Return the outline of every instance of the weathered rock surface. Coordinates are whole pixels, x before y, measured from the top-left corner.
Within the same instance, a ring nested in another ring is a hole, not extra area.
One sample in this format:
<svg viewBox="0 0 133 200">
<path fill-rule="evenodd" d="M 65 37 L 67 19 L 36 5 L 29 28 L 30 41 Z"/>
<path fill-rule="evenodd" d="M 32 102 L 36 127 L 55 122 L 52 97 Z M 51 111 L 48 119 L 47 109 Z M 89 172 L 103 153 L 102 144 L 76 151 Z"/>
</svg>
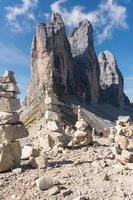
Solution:
<svg viewBox="0 0 133 200">
<path fill-rule="evenodd" d="M 116 125 L 115 129 L 116 131 L 114 135 L 114 140 L 116 143 L 116 148 L 112 151 L 115 156 L 116 160 L 118 160 L 120 163 L 125 164 L 129 163 L 133 163 L 133 123 L 132 119 L 128 116 L 119 116 L 117 122 L 116 120 Z M 112 136 L 112 133 L 111 134 Z"/>
<path fill-rule="evenodd" d="M 20 107 L 20 100 L 16 98 L 19 93 L 20 95 L 20 91 L 17 85 L 16 80 L 14 74 L 15 73 L 11 71 L 7 71 L 7 69 L 2 77 L 0 77 L 0 111 L 10 112 L 18 110 Z"/>
<path fill-rule="evenodd" d="M 99 54 L 98 58 L 100 66 L 100 84 L 102 89 L 102 93 L 101 98 L 102 96 L 102 101 L 113 105 L 115 106 L 122 107 L 124 106 L 124 101 L 125 97 L 124 90 L 124 80 L 122 75 L 118 67 L 116 60 L 111 52 L 106 50 L 106 51 L 103 52 Z"/>
<path fill-rule="evenodd" d="M 16 167 L 20 165 L 21 149 L 20 142 L 18 141 L 14 141 L 16 142 L 11 142 L 7 144 L 0 144 L 0 172 L 3 172 L 11 169 L 12 168 Z"/>
<path fill-rule="evenodd" d="M 64 22 L 63 22 L 61 17 L 59 14 L 55 13 L 53 16 L 52 21 L 46 24 L 38 24 L 36 30 L 36 35 L 33 40 L 31 54 L 32 77 L 31 80 L 28 90 L 27 103 L 29 105 L 37 103 L 39 100 L 43 98 L 46 90 L 51 90 L 55 92 L 59 95 L 62 95 L 63 93 L 72 92 L 72 80 L 73 72 L 72 57 L 69 43 L 66 35 L 65 32 Z"/>
<path fill-rule="evenodd" d="M 18 122 L 19 122 L 19 115 L 15 112 L 10 113 L 12 112 L 0 112 L 0 125 L 7 124 L 14 124 Z"/>
<path fill-rule="evenodd" d="M 42 190 L 46 190 L 52 187 L 53 185 L 54 187 L 54 181 L 52 177 L 48 176 L 44 176 L 40 177 L 40 178 L 36 180 L 36 184 L 39 189 Z"/>
<path fill-rule="evenodd" d="M 20 124 L 16 125 L 4 125 L 0 126 L 0 138 L 1 138 L 5 141 L 11 142 L 9 141 L 15 141 L 16 139 L 20 139 L 28 136 L 28 132 L 26 128 L 25 129 L 24 125 Z"/>
<path fill-rule="evenodd" d="M 74 30 L 68 38 L 70 43 L 73 56 L 74 60 L 74 66 L 75 64 L 74 70 L 76 85 L 76 93 L 79 98 L 80 99 L 85 103 L 90 103 L 90 102 L 94 103 L 98 103 L 99 99 L 99 72 L 100 74 L 98 60 L 94 49 L 93 38 L 93 31 L 92 26 L 89 21 L 85 20 L 83 20 L 79 25 L 78 27 L 74 29 Z"/>
<path fill-rule="evenodd" d="M 50 131 L 46 130 L 45 131 L 41 131 L 39 134 L 39 146 L 45 150 L 46 151 L 48 151 L 52 149 L 58 147 L 56 148 L 61 147 L 66 147 L 69 140 L 68 139 L 66 135 L 64 134 L 66 133 L 58 132 L 53 132 L 49 130 Z"/>
</svg>

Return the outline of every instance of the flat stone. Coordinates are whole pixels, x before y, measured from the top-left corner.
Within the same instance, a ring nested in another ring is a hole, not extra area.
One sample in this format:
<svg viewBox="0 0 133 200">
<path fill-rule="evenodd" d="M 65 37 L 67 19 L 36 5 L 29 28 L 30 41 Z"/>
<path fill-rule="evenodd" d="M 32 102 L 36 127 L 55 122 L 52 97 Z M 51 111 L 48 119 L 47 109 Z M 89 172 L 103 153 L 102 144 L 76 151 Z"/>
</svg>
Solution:
<svg viewBox="0 0 133 200">
<path fill-rule="evenodd" d="M 0 87 L 2 91 L 10 92 L 14 92 L 18 94 L 20 94 L 20 91 L 17 85 L 13 83 L 9 82 L 11 83 L 0 83 Z"/>
<path fill-rule="evenodd" d="M 65 133 L 56 132 L 48 131 L 44 131 L 40 132 L 40 133 L 38 137 L 39 141 L 39 146 L 45 150 L 46 151 L 48 151 L 54 148 L 55 147 L 66 147 L 68 142 L 68 138 L 66 134 L 65 136 Z"/>
<path fill-rule="evenodd" d="M 0 172 L 4 172 L 10 170 L 12 168 L 18 167 L 20 164 L 21 151 L 21 147 L 19 141 L 14 141 L 16 142 L 9 142 L 11 143 L 1 145 L 0 150 Z"/>
<path fill-rule="evenodd" d="M 0 112 L 0 125 L 7 124 L 13 124 L 19 122 L 19 114 L 18 116 L 17 112 L 11 112 L 13 113 L 9 112 Z"/>
<path fill-rule="evenodd" d="M 33 152 L 33 147 L 26 145 L 25 144 L 22 148 L 22 151 L 21 160 L 26 160 L 30 158 L 32 156 Z"/>
<path fill-rule="evenodd" d="M 131 119 L 131 117 L 129 116 L 119 116 L 118 119 L 119 122 L 126 123 L 130 121 Z"/>
<path fill-rule="evenodd" d="M 60 190 L 58 186 L 55 186 L 51 188 L 49 192 L 50 195 L 56 195 L 60 193 Z"/>
<path fill-rule="evenodd" d="M 11 98 L 16 98 L 17 97 L 17 93 L 13 92 L 10 92 L 0 91 L 0 97 Z"/>
<path fill-rule="evenodd" d="M 128 163 L 128 160 L 121 155 L 118 155 L 118 153 L 115 157 L 116 160 L 120 162 L 120 163 L 125 165 L 126 164 Z"/>
<path fill-rule="evenodd" d="M 11 76 L 6 76 L 0 77 L 0 83 L 11 83 L 9 82 L 16 84 L 16 80 L 14 76 L 15 75 Z"/>
<path fill-rule="evenodd" d="M 22 168 L 15 168 L 17 169 L 13 169 L 12 172 L 16 174 L 21 174 L 22 172 Z"/>
<path fill-rule="evenodd" d="M 1 125 L 0 128 L 0 136 L 2 139 L 11 142 L 9 141 L 14 141 L 14 140 L 23 138 L 28 136 L 28 132 L 24 125 L 18 124 L 20 125 Z"/>
<path fill-rule="evenodd" d="M 127 168 L 131 170 L 133 170 L 133 163 L 127 163 Z"/>
<path fill-rule="evenodd" d="M 21 106 L 20 105 L 20 100 L 18 99 L 13 98 L 9 98 L 1 97 L 0 100 L 0 111 L 7 112 L 13 112 L 18 110 L 18 108 L 19 110 Z"/>
<path fill-rule="evenodd" d="M 54 121 L 48 121 L 47 125 L 47 129 L 54 132 L 63 132 L 63 130 L 61 126 L 58 122 Z"/>
<path fill-rule="evenodd" d="M 58 113 L 51 111 L 46 111 L 45 114 L 45 120 L 48 121 L 60 121 L 60 117 Z"/>
<path fill-rule="evenodd" d="M 78 120 L 80 121 L 77 121 L 75 126 L 77 129 L 78 130 L 83 131 L 88 127 L 88 123 L 86 122 L 82 119 Z"/>
<path fill-rule="evenodd" d="M 48 164 L 48 160 L 45 156 L 41 155 L 40 156 L 36 158 L 32 157 L 30 158 L 30 162 L 29 163 L 33 168 L 42 169 L 47 168 Z"/>
<path fill-rule="evenodd" d="M 133 162 L 133 152 L 131 152 L 127 150 L 123 149 L 125 150 L 122 150 L 122 152 L 121 156 L 122 156 L 130 162 Z"/>
</svg>

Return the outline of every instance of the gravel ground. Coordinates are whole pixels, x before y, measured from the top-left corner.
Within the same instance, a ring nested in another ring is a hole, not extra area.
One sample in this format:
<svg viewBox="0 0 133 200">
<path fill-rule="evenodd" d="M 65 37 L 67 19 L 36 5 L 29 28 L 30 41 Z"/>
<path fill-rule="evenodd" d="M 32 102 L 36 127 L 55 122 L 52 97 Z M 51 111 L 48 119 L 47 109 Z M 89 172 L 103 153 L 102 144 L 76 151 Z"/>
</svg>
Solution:
<svg viewBox="0 0 133 200">
<path fill-rule="evenodd" d="M 19 174 L 12 172 L 0 173 L 0 200 L 39 200 L 72 200 L 77 197 L 82 196 L 89 200 L 133 200 L 133 170 L 126 169 L 121 165 L 115 161 L 110 149 L 112 145 L 106 138 L 95 138 L 93 146 L 89 146 L 78 149 L 65 149 L 61 152 L 49 152 L 48 157 L 49 161 L 49 165 L 47 169 L 31 169 L 23 163 L 21 165 L 23 171 Z M 53 187 L 45 191 L 39 190 L 35 184 L 35 180 L 44 175 L 48 175 L 53 177 L 61 183 Z"/>
</svg>

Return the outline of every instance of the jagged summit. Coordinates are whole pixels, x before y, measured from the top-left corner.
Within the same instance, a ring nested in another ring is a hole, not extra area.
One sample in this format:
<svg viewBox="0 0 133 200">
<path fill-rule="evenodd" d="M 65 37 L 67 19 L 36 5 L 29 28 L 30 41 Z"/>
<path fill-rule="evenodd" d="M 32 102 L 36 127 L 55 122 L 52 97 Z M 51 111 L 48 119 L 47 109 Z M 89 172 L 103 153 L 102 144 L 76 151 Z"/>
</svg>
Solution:
<svg viewBox="0 0 133 200">
<path fill-rule="evenodd" d="M 124 105 L 124 91 L 123 93 L 124 87 L 124 80 L 122 75 L 119 69 L 116 61 L 114 55 L 109 51 L 107 50 L 101 53 L 100 53 L 98 57 L 100 66 L 100 83 L 102 90 L 103 94 L 102 95 L 103 101 L 104 101 L 110 104 L 117 106 L 123 107 Z"/>
<path fill-rule="evenodd" d="M 54 23 L 57 23 L 64 24 L 63 20 L 60 14 L 58 13 L 53 13 L 52 15 L 52 19 L 50 20 Z"/>
</svg>

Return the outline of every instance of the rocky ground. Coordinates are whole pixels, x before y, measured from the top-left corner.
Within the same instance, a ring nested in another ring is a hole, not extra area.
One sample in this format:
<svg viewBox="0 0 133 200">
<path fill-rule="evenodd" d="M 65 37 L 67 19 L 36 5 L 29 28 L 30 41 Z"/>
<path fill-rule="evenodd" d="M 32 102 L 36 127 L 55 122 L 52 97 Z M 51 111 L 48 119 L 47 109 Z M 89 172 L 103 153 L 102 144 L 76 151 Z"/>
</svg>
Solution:
<svg viewBox="0 0 133 200">
<path fill-rule="evenodd" d="M 55 151 L 47 154 L 48 159 L 49 163 L 48 168 L 44 169 L 32 169 L 24 164 L 24 161 L 21 166 L 22 171 L 3 173 L 0 174 L 0 199 L 2 200 L 6 199 L 17 200 L 39 200 L 37 199 L 46 200 L 71 200 L 75 199 L 106 200 L 133 200 L 133 170 L 130 170 L 116 162 L 110 149 L 114 145 L 109 142 L 110 141 L 106 138 L 95 137 L 93 145 L 84 147 L 77 149 L 64 149 L 63 151 L 55 152 Z M 39 190 L 36 184 L 36 179 L 44 175 L 52 176 L 59 183 L 51 188 L 47 190 L 43 191 Z"/>
</svg>

